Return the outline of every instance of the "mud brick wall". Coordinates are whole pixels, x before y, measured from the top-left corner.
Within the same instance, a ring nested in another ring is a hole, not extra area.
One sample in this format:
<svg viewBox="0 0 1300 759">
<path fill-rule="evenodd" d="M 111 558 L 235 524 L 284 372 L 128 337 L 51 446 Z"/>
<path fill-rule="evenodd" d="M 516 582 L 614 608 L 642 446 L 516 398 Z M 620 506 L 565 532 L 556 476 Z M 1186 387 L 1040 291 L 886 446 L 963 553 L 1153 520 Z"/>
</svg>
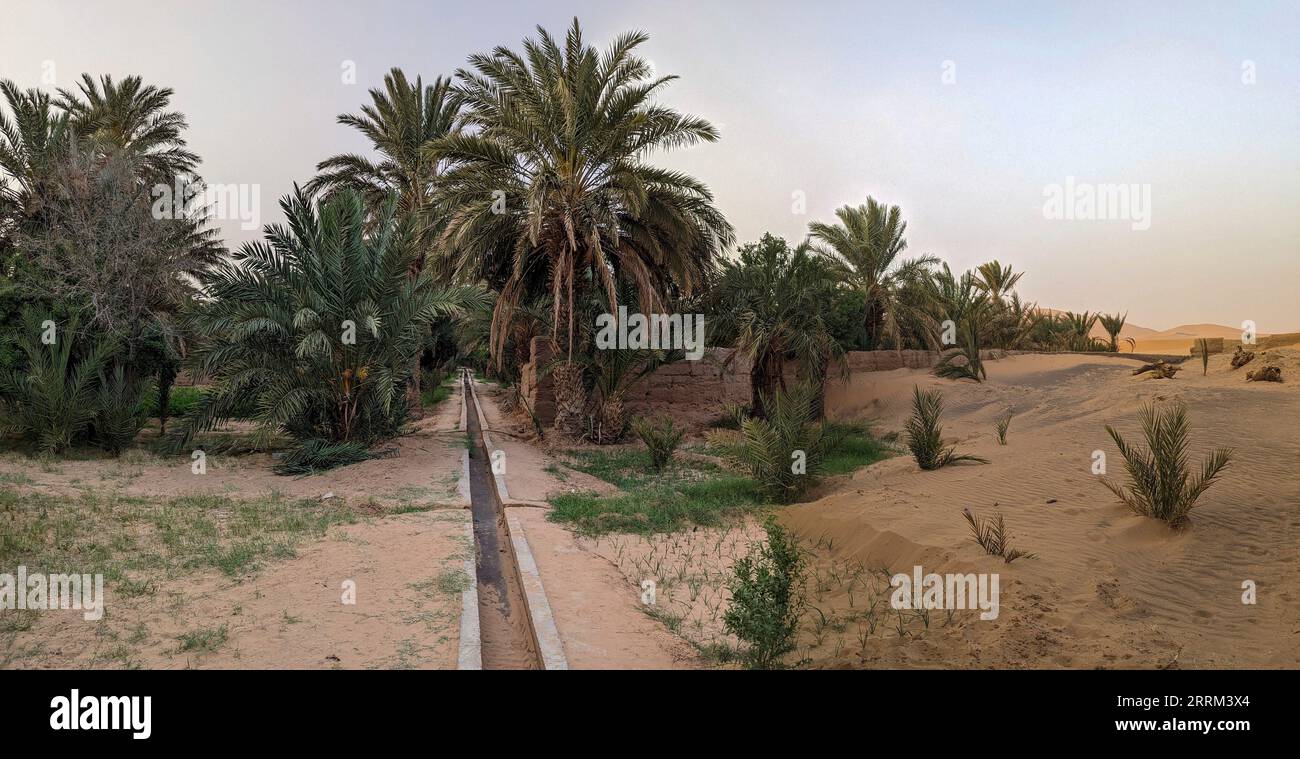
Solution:
<svg viewBox="0 0 1300 759">
<path fill-rule="evenodd" d="M 734 349 L 710 348 L 699 361 L 679 361 L 661 367 L 652 374 L 637 381 L 629 388 L 625 401 L 631 413 L 640 414 L 663 412 L 676 409 L 717 416 L 727 403 L 749 404 L 750 400 L 749 361 L 741 357 L 733 357 Z M 942 354 L 937 351 L 915 350 L 849 351 L 844 358 L 849 371 L 848 379 L 841 379 L 837 371 L 833 371 L 827 390 L 827 412 L 833 416 L 840 408 L 841 402 L 853 396 L 855 376 L 873 372 L 907 368 L 926 369 L 938 363 Z M 520 393 L 543 425 L 549 425 L 554 421 L 555 408 L 552 382 L 549 376 L 538 376 L 553 354 L 549 338 L 535 338 L 531 343 L 532 359 L 522 368 Z M 984 360 L 994 360 L 1002 356 L 1002 351 L 982 351 Z M 792 370 L 789 379 L 796 379 Z"/>
</svg>

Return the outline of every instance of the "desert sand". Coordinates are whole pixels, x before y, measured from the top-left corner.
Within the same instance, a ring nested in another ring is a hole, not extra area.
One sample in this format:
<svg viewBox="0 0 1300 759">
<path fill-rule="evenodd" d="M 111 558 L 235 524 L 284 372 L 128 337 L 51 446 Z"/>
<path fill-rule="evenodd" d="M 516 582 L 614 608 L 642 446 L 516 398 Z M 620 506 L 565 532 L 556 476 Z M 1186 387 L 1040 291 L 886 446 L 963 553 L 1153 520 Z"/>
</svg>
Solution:
<svg viewBox="0 0 1300 759">
<path fill-rule="evenodd" d="M 811 650 L 813 661 L 828 666 L 1016 667 L 1292 667 L 1300 663 L 1300 501 L 1300 350 L 1286 348 L 1267 351 L 1262 358 L 1283 367 L 1288 383 L 1246 383 L 1244 369 L 1230 370 L 1228 355 L 1213 355 L 1205 377 L 1198 360 L 1188 361 L 1174 380 L 1152 380 L 1130 374 L 1138 362 L 1111 356 L 1020 355 L 989 363 L 987 383 L 943 381 L 923 371 L 901 370 L 857 375 L 827 398 L 840 416 L 872 418 L 880 432 L 902 429 L 913 386 L 942 388 L 946 400 L 945 433 L 960 450 L 990 459 L 989 465 L 955 465 L 925 473 L 905 454 L 859 471 L 842 492 L 783 511 L 782 519 L 815 547 L 816 565 L 910 572 L 919 563 L 928 572 L 999 572 L 1002 586 L 1001 614 L 996 621 L 980 621 L 974 612 L 959 612 L 948 625 L 935 619 L 923 634 L 855 637 L 856 624 L 835 651 Z M 1137 412 L 1143 403 L 1178 401 L 1189 406 L 1194 465 L 1212 446 L 1232 446 L 1237 453 L 1229 470 L 1202 498 L 1187 529 L 1177 531 L 1126 510 L 1091 471 L 1094 450 L 1106 452 L 1109 476 L 1124 481 L 1122 459 L 1102 427 L 1109 422 L 1131 441 L 1138 435 Z M 983 554 L 962 518 L 962 510 L 1004 513 L 1016 547 L 1038 555 L 1009 564 Z M 817 603 L 822 613 L 862 617 L 865 580 L 856 590 L 829 582 Z M 994 419 L 1008 410 L 1015 411 L 1005 448 L 993 436 Z M 1244 581 L 1257 584 L 1257 604 L 1243 604 Z"/>
</svg>

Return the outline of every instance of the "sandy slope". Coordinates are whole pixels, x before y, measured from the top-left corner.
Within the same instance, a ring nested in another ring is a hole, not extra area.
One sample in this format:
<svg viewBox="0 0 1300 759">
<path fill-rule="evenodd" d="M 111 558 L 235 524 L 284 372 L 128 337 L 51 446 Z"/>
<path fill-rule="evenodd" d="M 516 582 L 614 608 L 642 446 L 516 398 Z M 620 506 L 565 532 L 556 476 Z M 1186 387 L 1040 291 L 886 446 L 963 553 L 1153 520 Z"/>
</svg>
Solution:
<svg viewBox="0 0 1300 759">
<path fill-rule="evenodd" d="M 1245 383 L 1245 370 L 1230 371 L 1226 354 L 1212 357 L 1207 377 L 1190 361 L 1174 381 L 1131 377 L 1132 360 L 1109 357 L 1025 355 L 987 364 L 990 379 L 984 384 L 940 380 L 917 370 L 901 370 L 856 376 L 851 386 L 832 391 L 827 403 L 843 415 L 874 418 L 882 431 L 902 429 L 913 385 L 943 388 L 947 402 L 945 435 L 959 443 L 960 450 L 989 458 L 990 465 L 962 465 L 922 473 L 908 455 L 889 459 L 856 474 L 848 491 L 787 510 L 784 519 L 806 539 L 819 543 L 817 562 L 904 570 L 1001 572 L 1002 616 L 988 623 L 965 611 L 919 635 L 881 635 L 812 648 L 812 660 L 828 665 L 1124 667 L 1300 666 L 1300 350 L 1277 349 L 1262 357 L 1284 366 L 1287 384 Z M 1233 445 L 1237 456 L 1224 478 L 1203 497 L 1190 528 L 1180 533 L 1128 512 L 1090 471 L 1094 449 L 1106 452 L 1111 476 L 1123 478 L 1122 461 L 1102 426 L 1109 423 L 1134 440 L 1138 408 L 1145 402 L 1184 400 L 1190 407 L 1193 462 L 1214 445 Z M 1039 555 L 1007 565 L 986 555 L 969 538 L 961 509 L 1003 512 L 1019 547 Z M 830 586 L 817 601 L 820 611 L 861 609 L 864 600 Z M 1016 412 L 1005 448 L 993 436 L 993 420 L 1011 407 Z M 1242 604 L 1242 582 L 1257 583 L 1258 605 Z"/>
</svg>

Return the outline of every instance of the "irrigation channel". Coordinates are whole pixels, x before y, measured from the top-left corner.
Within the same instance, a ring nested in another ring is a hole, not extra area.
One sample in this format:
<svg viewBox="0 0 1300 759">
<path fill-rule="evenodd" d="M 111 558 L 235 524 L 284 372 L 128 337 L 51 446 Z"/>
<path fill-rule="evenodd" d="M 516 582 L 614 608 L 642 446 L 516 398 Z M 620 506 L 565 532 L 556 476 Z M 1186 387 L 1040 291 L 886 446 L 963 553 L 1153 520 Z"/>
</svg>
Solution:
<svg viewBox="0 0 1300 759">
<path fill-rule="evenodd" d="M 485 445 L 470 373 L 463 372 L 462 383 L 466 407 L 466 427 L 469 438 L 469 476 L 471 508 L 476 549 L 476 576 L 479 604 L 482 662 L 483 669 L 543 669 L 504 511 L 496 487 L 488 451 Z"/>
</svg>

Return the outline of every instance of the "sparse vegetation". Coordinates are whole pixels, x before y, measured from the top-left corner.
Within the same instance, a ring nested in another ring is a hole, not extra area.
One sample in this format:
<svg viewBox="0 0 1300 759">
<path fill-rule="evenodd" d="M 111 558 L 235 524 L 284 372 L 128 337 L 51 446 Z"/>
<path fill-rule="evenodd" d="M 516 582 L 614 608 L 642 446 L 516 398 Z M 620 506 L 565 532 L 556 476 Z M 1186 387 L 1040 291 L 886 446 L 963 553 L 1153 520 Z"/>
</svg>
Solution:
<svg viewBox="0 0 1300 759">
<path fill-rule="evenodd" d="M 1006 440 L 1009 426 L 1013 416 L 1013 412 L 1009 410 L 995 421 L 995 431 L 997 439 L 1000 445 L 1006 445 Z"/>
<path fill-rule="evenodd" d="M 782 667 L 784 657 L 795 650 L 798 625 L 805 603 L 802 587 L 804 561 L 796 541 L 772 516 L 764 524 L 768 539 L 732 565 L 733 579 L 727 584 L 732 600 L 724 616 L 725 629 L 746 644 L 741 656 L 750 669 L 773 669 Z"/>
<path fill-rule="evenodd" d="M 933 470 L 959 462 L 989 463 L 986 459 L 977 456 L 955 453 L 955 446 L 944 446 L 940 421 L 943 410 L 942 394 L 939 390 L 923 391 L 916 385 L 913 395 L 913 412 L 905 427 L 908 447 L 921 470 Z"/>
<path fill-rule="evenodd" d="M 987 554 L 1002 558 L 1009 564 L 1019 558 L 1035 558 L 1035 554 L 1015 549 L 1010 546 L 1010 536 L 1006 528 L 1003 514 L 999 511 L 991 517 L 974 515 L 969 508 L 965 508 L 962 515 L 970 527 L 974 541 L 982 547 Z"/>
<path fill-rule="evenodd" d="M 1102 482 L 1135 513 L 1161 520 L 1174 527 L 1183 526 L 1200 496 L 1215 482 L 1231 460 L 1233 452 L 1230 448 L 1216 448 L 1203 463 L 1199 474 L 1193 475 L 1190 470 L 1187 454 L 1189 425 L 1186 406 L 1179 403 L 1161 409 L 1150 403 L 1140 411 L 1140 419 L 1147 446 L 1145 452 L 1131 445 L 1109 424 L 1105 428 L 1123 456 L 1130 481 L 1127 489 L 1104 477 Z"/>
</svg>

